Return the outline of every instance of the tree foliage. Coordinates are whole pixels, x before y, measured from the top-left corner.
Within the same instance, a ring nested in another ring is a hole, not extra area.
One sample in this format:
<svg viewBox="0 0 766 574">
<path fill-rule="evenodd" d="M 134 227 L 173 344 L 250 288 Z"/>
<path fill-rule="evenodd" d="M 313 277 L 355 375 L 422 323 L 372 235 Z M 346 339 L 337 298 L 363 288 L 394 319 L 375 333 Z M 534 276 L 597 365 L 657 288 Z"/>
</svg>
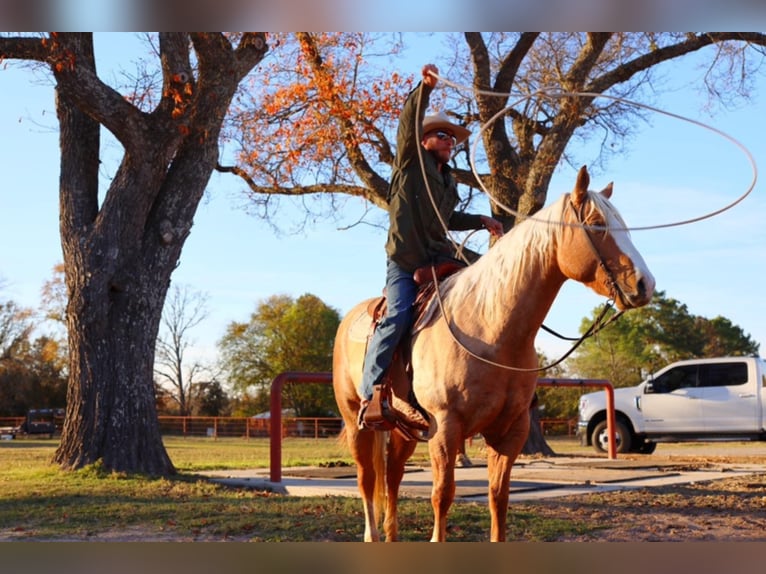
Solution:
<svg viewBox="0 0 766 574">
<path fill-rule="evenodd" d="M 0 303 L 0 359 L 4 359 L 11 358 L 19 352 L 19 348 L 27 341 L 33 329 L 32 319 L 32 311 L 28 309 L 24 309 L 11 300 Z"/>
<path fill-rule="evenodd" d="M 195 413 L 200 416 L 223 416 L 228 413 L 230 401 L 228 395 L 219 381 L 216 380 L 204 383 L 201 383 L 197 385 L 200 390 L 199 395 L 194 397 L 195 409 Z"/>
<path fill-rule="evenodd" d="M 311 294 L 304 294 L 297 299 L 284 295 L 276 295 L 260 302 L 247 323 L 234 322 L 229 325 L 224 336 L 219 343 L 223 369 L 229 374 L 228 381 L 240 394 L 250 393 L 268 396 L 271 383 L 276 376 L 287 371 L 324 372 L 331 370 L 334 339 L 340 320 L 339 313 Z M 332 390 L 328 385 L 311 384 L 307 385 L 287 385 L 284 389 L 284 404 L 295 409 L 298 416 L 325 416 L 335 408 Z"/>
<path fill-rule="evenodd" d="M 708 48 L 710 65 L 699 74 L 712 99 L 728 103 L 747 94 L 762 62 L 766 35 L 755 33 L 467 33 L 446 36 L 451 41 L 438 68 L 444 79 L 432 100 L 435 107 L 446 107 L 456 121 L 474 130 L 482 145 L 477 148 L 482 182 L 496 201 L 523 214 L 533 213 L 544 205 L 551 176 L 563 161 L 581 163 L 570 143 L 580 141 L 601 141 L 600 157 L 586 158 L 591 165 L 625 150 L 625 141 L 638 126 L 643 112 L 618 99 L 627 98 L 650 103 L 664 88 L 656 79 L 664 65 Z M 272 215 L 277 196 L 300 197 L 309 210 L 308 195 L 362 197 L 378 207 L 386 207 L 387 181 L 395 151 L 393 141 L 399 109 L 415 78 L 397 68 L 397 58 L 412 36 L 357 33 L 299 33 L 274 36 L 272 56 L 253 88 L 239 94 L 228 134 L 238 151 L 236 166 L 221 167 L 247 178 L 251 200 L 264 218 Z M 467 203 L 480 186 L 467 161 L 467 146 L 456 161 L 455 177 L 469 188 L 463 190 Z M 511 227 L 516 218 L 495 205 L 492 210 Z M 610 95 L 611 99 L 572 95 L 576 92 Z M 335 210 L 324 203 L 327 214 Z M 479 136 L 479 126 L 488 126 Z"/>
<path fill-rule="evenodd" d="M 57 263 L 52 270 L 52 277 L 44 283 L 41 292 L 41 301 L 40 308 L 45 318 L 57 324 L 65 327 L 67 322 L 66 316 L 67 296 L 65 280 L 65 268 L 63 263 Z"/>
<path fill-rule="evenodd" d="M 67 373 L 67 354 L 56 339 L 46 335 L 31 338 L 35 327 L 33 311 L 23 308 L 12 301 L 0 302 L 0 416 L 23 416 L 30 408 L 59 408 L 65 406 Z"/>
<path fill-rule="evenodd" d="M 601 331 L 594 337 L 586 340 L 568 362 L 568 368 L 579 377 L 608 379 L 615 387 L 636 385 L 649 375 L 667 364 L 678 360 L 719 356 L 740 356 L 757 354 L 760 346 L 729 320 L 720 316 L 713 319 L 709 319 L 691 314 L 686 305 L 668 296 L 662 291 L 657 291 L 649 305 L 627 313 Z M 592 318 L 583 320 L 581 332 L 585 333 L 601 310 L 597 309 L 593 313 Z"/>
</svg>

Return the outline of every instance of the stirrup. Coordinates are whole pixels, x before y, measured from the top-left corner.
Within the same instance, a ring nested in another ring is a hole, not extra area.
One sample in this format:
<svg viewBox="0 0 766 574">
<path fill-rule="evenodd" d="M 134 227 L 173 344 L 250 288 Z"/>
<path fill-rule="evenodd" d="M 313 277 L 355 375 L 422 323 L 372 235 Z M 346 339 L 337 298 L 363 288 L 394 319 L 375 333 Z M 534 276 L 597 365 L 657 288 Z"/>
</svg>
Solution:
<svg viewBox="0 0 766 574">
<path fill-rule="evenodd" d="M 369 400 L 367 405 L 360 407 L 360 411 L 358 421 L 360 429 L 365 429 L 385 431 L 392 430 L 394 426 L 388 417 L 384 414 L 388 409 L 388 401 L 383 397 L 381 385 L 373 385 L 373 398 Z"/>
<path fill-rule="evenodd" d="M 373 390 L 373 397 L 368 404 L 360 408 L 358 423 L 359 429 L 368 429 L 376 431 L 383 431 L 396 430 L 408 440 L 416 440 L 424 442 L 428 440 L 429 430 L 427 421 L 425 422 L 426 428 L 423 428 L 423 423 L 413 423 L 398 410 L 392 407 L 391 402 L 390 388 L 382 389 L 383 385 L 374 385 Z"/>
</svg>

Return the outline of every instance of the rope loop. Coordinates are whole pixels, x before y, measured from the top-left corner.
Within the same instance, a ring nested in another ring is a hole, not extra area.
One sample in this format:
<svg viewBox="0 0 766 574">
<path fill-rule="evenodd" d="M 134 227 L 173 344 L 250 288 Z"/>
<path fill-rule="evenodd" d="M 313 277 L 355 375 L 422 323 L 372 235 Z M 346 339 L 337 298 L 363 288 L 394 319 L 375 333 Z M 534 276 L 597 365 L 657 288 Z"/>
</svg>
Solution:
<svg viewBox="0 0 766 574">
<path fill-rule="evenodd" d="M 746 190 L 736 199 L 720 208 L 696 217 L 674 222 L 643 226 L 612 228 L 613 231 L 633 231 L 658 229 L 681 226 L 705 220 L 718 215 L 736 206 L 749 196 L 755 187 L 758 176 L 757 164 L 752 154 L 746 146 L 732 136 L 713 126 L 685 116 L 621 97 L 595 92 L 571 92 L 555 87 L 544 87 L 527 94 L 504 93 L 476 90 L 472 87 L 458 84 L 436 75 L 439 81 L 459 90 L 471 91 L 476 94 L 507 98 L 512 97 L 519 98 L 495 114 L 480 127 L 479 135 L 485 131 L 491 124 L 521 103 L 537 98 L 556 99 L 573 97 L 588 98 L 603 98 L 644 109 L 698 126 L 716 134 L 733 144 L 745 154 L 752 171 L 752 178 Z M 531 219 L 542 223 L 551 224 L 576 226 L 597 231 L 604 231 L 600 226 L 586 226 L 576 223 L 552 222 L 539 220 L 532 216 L 523 214 L 505 205 L 490 194 L 476 168 L 476 149 L 482 137 L 476 137 L 472 145 L 469 156 L 471 169 L 480 186 L 491 202 L 499 208 L 521 220 L 522 219 Z"/>
</svg>

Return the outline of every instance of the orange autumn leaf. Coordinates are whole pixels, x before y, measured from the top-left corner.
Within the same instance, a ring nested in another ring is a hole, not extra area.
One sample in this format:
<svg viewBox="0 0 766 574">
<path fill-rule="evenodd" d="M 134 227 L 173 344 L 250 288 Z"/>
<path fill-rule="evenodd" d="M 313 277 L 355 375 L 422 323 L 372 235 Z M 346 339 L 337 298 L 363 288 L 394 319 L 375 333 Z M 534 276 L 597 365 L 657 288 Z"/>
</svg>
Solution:
<svg viewBox="0 0 766 574">
<path fill-rule="evenodd" d="M 354 168 L 345 157 L 385 156 L 392 147 L 399 110 L 413 83 L 412 77 L 404 79 L 388 71 L 367 70 L 364 34 L 330 34 L 299 35 L 299 38 L 279 34 L 276 43 L 281 51 L 261 72 L 258 83 L 238 95 L 232 114 L 236 119 L 236 134 L 230 137 L 241 144 L 239 163 L 248 169 L 251 177 L 267 185 L 286 184 L 303 180 L 306 173 L 329 173 L 335 182 L 356 182 Z"/>
</svg>

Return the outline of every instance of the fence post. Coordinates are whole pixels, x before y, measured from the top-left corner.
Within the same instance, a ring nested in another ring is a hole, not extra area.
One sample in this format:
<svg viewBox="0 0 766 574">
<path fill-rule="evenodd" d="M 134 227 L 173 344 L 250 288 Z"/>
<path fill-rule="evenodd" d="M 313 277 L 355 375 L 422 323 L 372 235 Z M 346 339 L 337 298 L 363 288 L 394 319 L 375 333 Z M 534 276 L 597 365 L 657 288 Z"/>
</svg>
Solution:
<svg viewBox="0 0 766 574">
<path fill-rule="evenodd" d="M 272 382 L 270 394 L 270 482 L 281 482 L 282 478 L 281 468 L 282 448 L 282 408 L 281 395 L 283 386 L 288 383 L 332 383 L 332 372 L 283 372 L 276 376 Z"/>
</svg>

